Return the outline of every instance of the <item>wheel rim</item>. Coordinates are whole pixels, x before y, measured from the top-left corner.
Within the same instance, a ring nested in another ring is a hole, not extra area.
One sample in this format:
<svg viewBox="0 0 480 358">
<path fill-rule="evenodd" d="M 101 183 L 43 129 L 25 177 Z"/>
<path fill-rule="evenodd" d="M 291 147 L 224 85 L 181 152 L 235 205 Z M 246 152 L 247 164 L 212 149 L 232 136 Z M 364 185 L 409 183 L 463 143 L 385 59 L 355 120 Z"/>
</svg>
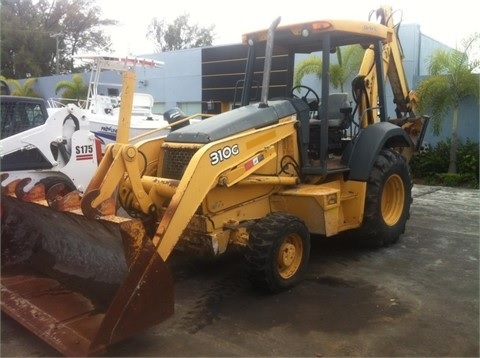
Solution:
<svg viewBox="0 0 480 358">
<path fill-rule="evenodd" d="M 404 207 L 405 189 L 402 180 L 400 176 L 395 174 L 389 177 L 385 183 L 382 195 L 381 206 L 382 216 L 384 220 L 387 225 L 392 226 L 396 224 L 400 219 L 402 215 Z"/>
<path fill-rule="evenodd" d="M 292 234 L 287 236 L 281 245 L 278 254 L 277 261 L 278 273 L 283 279 L 287 279 L 295 275 L 301 265 L 303 253 L 303 244 L 302 240 L 300 236 L 296 234 Z"/>
</svg>

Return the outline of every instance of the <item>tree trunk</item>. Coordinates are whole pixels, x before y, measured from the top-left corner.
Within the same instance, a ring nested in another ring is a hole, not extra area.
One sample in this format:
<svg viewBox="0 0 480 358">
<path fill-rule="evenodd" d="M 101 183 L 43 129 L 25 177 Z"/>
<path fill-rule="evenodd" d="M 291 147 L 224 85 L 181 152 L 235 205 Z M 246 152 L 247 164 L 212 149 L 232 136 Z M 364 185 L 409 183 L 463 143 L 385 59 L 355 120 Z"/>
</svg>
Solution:
<svg viewBox="0 0 480 358">
<path fill-rule="evenodd" d="M 450 159 L 449 164 L 448 173 L 457 173 L 457 158 L 458 136 L 458 124 L 459 108 L 455 107 L 453 111 L 452 133 L 451 137 L 450 154 Z"/>
</svg>

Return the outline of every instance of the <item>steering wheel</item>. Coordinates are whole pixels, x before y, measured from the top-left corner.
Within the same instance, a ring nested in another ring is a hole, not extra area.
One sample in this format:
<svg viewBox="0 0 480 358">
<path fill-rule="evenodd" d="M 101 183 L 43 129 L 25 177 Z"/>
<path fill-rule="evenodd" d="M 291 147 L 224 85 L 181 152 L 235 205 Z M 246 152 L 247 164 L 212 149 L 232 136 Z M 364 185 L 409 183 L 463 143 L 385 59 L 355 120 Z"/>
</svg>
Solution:
<svg viewBox="0 0 480 358">
<path fill-rule="evenodd" d="M 291 89 L 291 96 L 295 98 L 301 98 L 309 107 L 311 111 L 318 111 L 319 105 L 320 103 L 320 99 L 317 93 L 310 87 L 302 85 L 298 85 L 300 86 L 296 86 Z M 294 93 L 297 89 L 298 90 L 302 88 L 307 90 L 304 96 L 300 97 Z M 309 102 L 307 98 L 309 93 L 311 93 L 315 96 L 315 100 L 310 102 Z"/>
</svg>

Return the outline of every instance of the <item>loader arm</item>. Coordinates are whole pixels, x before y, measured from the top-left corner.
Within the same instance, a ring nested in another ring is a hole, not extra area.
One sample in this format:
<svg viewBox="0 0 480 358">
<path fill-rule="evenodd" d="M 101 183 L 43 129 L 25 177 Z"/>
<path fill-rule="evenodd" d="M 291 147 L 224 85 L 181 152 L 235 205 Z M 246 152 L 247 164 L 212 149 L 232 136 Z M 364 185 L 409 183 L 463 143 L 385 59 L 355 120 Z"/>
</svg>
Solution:
<svg viewBox="0 0 480 358">
<path fill-rule="evenodd" d="M 128 71 L 123 74 L 123 87 L 118 129 L 116 143 L 108 145 L 105 154 L 95 174 L 89 184 L 81 201 L 82 212 L 87 217 L 92 218 L 115 214 L 116 206 L 112 196 L 125 174 L 127 174 L 131 183 L 135 197 L 139 203 L 142 212 L 148 213 L 154 210 L 153 204 L 146 194 L 141 184 L 141 179 L 136 159 L 138 153 L 135 146 L 128 144 L 129 140 L 131 113 L 133 105 L 133 96 L 135 88 L 135 73 Z"/>
<path fill-rule="evenodd" d="M 217 185 L 228 186 L 228 173 L 233 172 L 232 182 L 256 173 L 254 172 L 261 167 L 263 159 L 268 160 L 274 159 L 275 155 L 258 155 L 263 152 L 272 153 L 268 149 L 286 137 L 296 135 L 295 125 L 297 122 L 294 115 L 272 126 L 242 133 L 223 140 L 208 144 L 199 149 L 193 157 L 186 169 L 153 237 L 153 244 L 157 247 L 157 251 L 165 262 L 177 243 L 183 231 L 193 216 L 198 207 L 211 189 Z M 236 154 L 225 160 L 217 159 L 216 153 L 220 153 L 225 148 L 231 148 Z M 250 160 L 256 164 L 247 170 L 238 172 L 237 168 Z"/>
<path fill-rule="evenodd" d="M 107 148 L 105 155 L 97 171 L 81 201 L 82 212 L 86 217 L 93 218 L 115 214 L 116 210 L 116 206 L 115 201 L 112 196 L 120 183 L 127 174 L 135 196 L 138 202 L 142 212 L 146 214 L 154 211 L 153 202 L 150 200 L 142 186 L 137 161 L 137 157 L 138 153 L 136 147 L 132 145 L 120 145 L 116 143 Z"/>
</svg>

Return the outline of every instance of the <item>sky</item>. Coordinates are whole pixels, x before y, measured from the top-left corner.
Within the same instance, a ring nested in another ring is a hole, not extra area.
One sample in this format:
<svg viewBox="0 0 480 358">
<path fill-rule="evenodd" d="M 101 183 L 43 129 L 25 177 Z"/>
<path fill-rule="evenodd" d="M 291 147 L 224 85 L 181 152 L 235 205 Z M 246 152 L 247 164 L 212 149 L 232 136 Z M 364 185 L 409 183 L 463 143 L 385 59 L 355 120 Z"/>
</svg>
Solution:
<svg viewBox="0 0 480 358">
<path fill-rule="evenodd" d="M 480 24 L 478 20 L 478 12 L 474 9 L 473 0 L 456 0 L 442 4 L 429 0 L 392 0 L 388 2 L 365 0 L 346 0 L 336 1 L 314 0 L 285 1 L 273 0 L 241 0 L 237 1 L 187 0 L 164 1 L 158 0 L 138 0 L 121 2 L 116 0 L 99 0 L 95 3 L 103 10 L 103 18 L 117 20 L 120 25 L 107 28 L 106 33 L 111 36 L 115 53 L 122 55 L 132 55 L 137 56 L 154 53 L 155 49 L 153 42 L 146 38 L 147 28 L 153 18 L 172 23 L 174 19 L 183 14 L 189 14 L 191 23 L 203 27 L 214 25 L 214 45 L 220 45 L 240 43 L 242 34 L 267 28 L 276 17 L 281 17 L 280 25 L 324 19 L 337 19 L 368 20 L 369 13 L 383 4 L 389 4 L 394 11 L 401 10 L 394 16 L 405 24 L 415 23 L 420 25 L 420 30 L 423 34 L 454 48 L 461 48 L 461 40 L 480 31 Z"/>
</svg>

